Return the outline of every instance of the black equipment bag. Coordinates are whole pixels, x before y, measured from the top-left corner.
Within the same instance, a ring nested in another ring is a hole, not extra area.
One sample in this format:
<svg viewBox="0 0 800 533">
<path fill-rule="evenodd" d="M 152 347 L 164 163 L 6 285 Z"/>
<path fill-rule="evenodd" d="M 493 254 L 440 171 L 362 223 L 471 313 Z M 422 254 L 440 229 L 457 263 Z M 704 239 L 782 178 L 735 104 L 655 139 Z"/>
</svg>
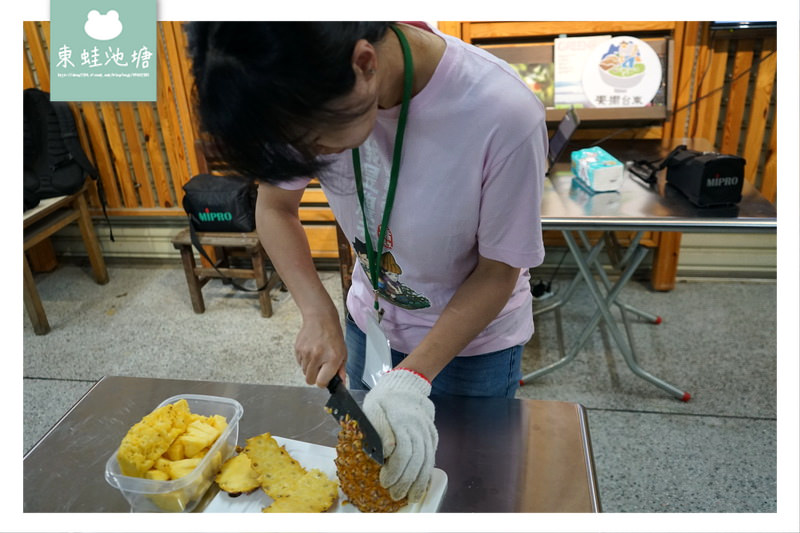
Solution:
<svg viewBox="0 0 800 533">
<path fill-rule="evenodd" d="M 88 176 L 95 180 L 104 215 L 109 224 L 110 238 L 114 240 L 107 214 L 104 193 L 98 172 L 89 160 L 80 145 L 75 120 L 67 102 L 51 101 L 49 93 L 35 88 L 28 88 L 23 91 L 23 180 L 24 211 L 36 207 L 42 199 L 74 194 L 80 190 Z"/>
<path fill-rule="evenodd" d="M 661 166 L 667 168 L 666 181 L 686 196 L 690 202 L 699 207 L 708 207 L 732 205 L 741 202 L 746 160 L 742 157 L 712 152 L 703 152 L 687 149 L 686 145 L 680 145 L 667 156 Z"/>
<path fill-rule="evenodd" d="M 189 180 L 183 187 L 185 194 L 183 200 L 183 207 L 189 217 L 191 227 L 200 232 L 250 232 L 255 230 L 255 202 L 257 191 L 255 182 L 239 176 L 199 174 Z"/>
<path fill-rule="evenodd" d="M 666 167 L 666 182 L 685 196 L 694 206 L 703 207 L 727 206 L 741 202 L 746 160 L 742 157 L 711 152 L 701 152 L 689 149 L 684 145 L 680 145 L 670 152 L 661 162 L 644 160 L 630 161 L 626 166 L 631 173 L 651 187 L 655 187 L 658 180 L 657 173 Z"/>
<path fill-rule="evenodd" d="M 194 246 L 200 253 L 217 271 L 223 278 L 240 290 L 253 291 L 236 283 L 233 279 L 223 275 L 216 267 L 214 262 L 207 254 L 198 239 L 197 232 L 251 232 L 255 230 L 255 203 L 257 195 L 257 186 L 255 181 L 236 175 L 197 174 L 183 186 L 184 194 L 182 205 L 188 216 L 191 240 Z M 259 291 L 264 289 L 267 285 L 254 290 Z"/>
</svg>

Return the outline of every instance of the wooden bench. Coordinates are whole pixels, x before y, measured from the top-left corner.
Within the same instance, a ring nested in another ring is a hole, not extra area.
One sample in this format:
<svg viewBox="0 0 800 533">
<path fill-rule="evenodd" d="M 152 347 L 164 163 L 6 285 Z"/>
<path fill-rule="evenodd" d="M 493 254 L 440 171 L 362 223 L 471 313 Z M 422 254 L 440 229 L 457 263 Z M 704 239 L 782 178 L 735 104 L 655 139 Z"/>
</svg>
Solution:
<svg viewBox="0 0 800 533">
<path fill-rule="evenodd" d="M 45 199 L 36 207 L 24 212 L 23 217 L 24 247 L 23 257 L 24 269 L 24 304 L 28 315 L 32 323 L 35 334 L 42 335 L 50 332 L 50 326 L 38 291 L 36 287 L 32 271 L 25 255 L 30 249 L 73 222 L 78 223 L 83 242 L 86 248 L 95 280 L 100 285 L 106 284 L 109 278 L 101 247 L 93 226 L 91 217 L 88 210 L 87 185 L 85 183 L 81 190 L 71 195 Z"/>
<path fill-rule="evenodd" d="M 268 318 L 273 314 L 269 291 L 276 287 L 280 281 L 278 274 L 273 270 L 271 275 L 267 276 L 266 263 L 267 257 L 256 232 L 238 233 L 224 233 L 198 232 L 197 236 L 201 245 L 214 248 L 217 259 L 215 265 L 211 266 L 198 265 L 195 259 L 189 228 L 178 233 L 172 240 L 173 246 L 180 251 L 184 270 L 194 311 L 199 314 L 205 311 L 204 301 L 201 289 L 212 278 L 254 279 L 258 287 L 265 287 L 258 292 L 261 315 Z M 231 251 L 242 250 L 251 262 L 251 268 L 232 268 L 230 263 Z"/>
</svg>

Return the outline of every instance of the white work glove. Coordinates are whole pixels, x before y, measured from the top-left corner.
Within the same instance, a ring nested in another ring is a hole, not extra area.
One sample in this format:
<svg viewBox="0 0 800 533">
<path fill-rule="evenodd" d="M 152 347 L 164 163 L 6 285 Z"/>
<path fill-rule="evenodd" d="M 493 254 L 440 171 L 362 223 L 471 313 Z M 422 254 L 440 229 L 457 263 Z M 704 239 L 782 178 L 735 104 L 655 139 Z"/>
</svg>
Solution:
<svg viewBox="0 0 800 533">
<path fill-rule="evenodd" d="M 368 392 L 363 403 L 363 411 L 381 437 L 385 461 L 380 473 L 380 483 L 395 501 L 407 496 L 410 502 L 417 502 L 423 499 L 428 487 L 433 470 L 435 454 L 438 443 L 438 434 L 434 424 L 434 405 L 428 397 L 432 385 L 421 375 L 403 368 L 396 368 L 381 377 L 373 389 Z"/>
</svg>

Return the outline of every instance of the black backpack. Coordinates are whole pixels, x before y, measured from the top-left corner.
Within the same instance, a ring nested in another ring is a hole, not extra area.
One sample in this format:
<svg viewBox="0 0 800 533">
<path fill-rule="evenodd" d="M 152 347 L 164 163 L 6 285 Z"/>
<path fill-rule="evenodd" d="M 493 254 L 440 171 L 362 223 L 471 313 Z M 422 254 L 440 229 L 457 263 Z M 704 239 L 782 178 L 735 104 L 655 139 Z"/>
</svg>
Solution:
<svg viewBox="0 0 800 533">
<path fill-rule="evenodd" d="M 106 211 L 105 196 L 97 170 L 88 159 L 80 144 L 75 121 L 67 102 L 51 101 L 49 93 L 35 88 L 24 89 L 23 161 L 24 185 L 24 211 L 36 207 L 42 199 L 72 194 L 80 190 L 88 174 L 95 181 L 106 221 L 110 224 Z M 115 240 L 110 231 L 110 239 Z"/>
</svg>

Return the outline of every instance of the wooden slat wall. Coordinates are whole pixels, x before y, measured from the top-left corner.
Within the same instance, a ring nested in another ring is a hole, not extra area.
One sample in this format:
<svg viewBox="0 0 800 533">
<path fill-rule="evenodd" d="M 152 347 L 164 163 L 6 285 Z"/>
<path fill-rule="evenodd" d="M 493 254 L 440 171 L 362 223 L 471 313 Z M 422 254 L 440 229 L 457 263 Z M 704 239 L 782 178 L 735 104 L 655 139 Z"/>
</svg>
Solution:
<svg viewBox="0 0 800 533">
<path fill-rule="evenodd" d="M 677 137 L 687 137 L 684 131 L 688 124 L 694 119 L 696 107 L 689 105 L 696 95 L 696 85 L 692 75 L 696 67 L 696 62 L 699 55 L 699 48 L 704 44 L 699 37 L 699 30 L 700 22 L 691 21 L 683 24 L 683 31 L 680 36 L 681 41 L 676 41 L 676 47 L 674 63 L 675 67 L 674 84 L 675 88 L 673 113 L 668 125 L 665 129 L 663 139 L 666 140 Z"/>
<path fill-rule="evenodd" d="M 755 182 L 757 175 L 762 175 L 759 185 L 763 185 L 763 167 L 752 163 L 759 162 L 764 140 L 764 135 L 767 130 L 770 108 L 776 76 L 777 60 L 776 47 L 776 39 L 772 37 L 764 40 L 760 56 L 760 61 L 756 77 L 753 83 L 753 89 L 748 122 L 743 149 L 744 157 L 750 164 L 746 167 L 745 176 L 748 181 Z"/>
<path fill-rule="evenodd" d="M 695 98 L 701 98 L 687 130 L 673 132 L 676 137 L 700 137 L 709 140 L 718 152 L 739 155 L 746 159 L 745 178 L 754 184 L 769 198 L 774 202 L 774 190 L 775 129 L 776 105 L 774 93 L 777 67 L 777 47 L 774 33 L 753 37 L 738 38 L 736 33 L 724 33 L 716 36 L 707 22 L 700 29 L 707 46 L 700 52 L 700 60 L 692 76 L 698 87 Z"/>
</svg>

